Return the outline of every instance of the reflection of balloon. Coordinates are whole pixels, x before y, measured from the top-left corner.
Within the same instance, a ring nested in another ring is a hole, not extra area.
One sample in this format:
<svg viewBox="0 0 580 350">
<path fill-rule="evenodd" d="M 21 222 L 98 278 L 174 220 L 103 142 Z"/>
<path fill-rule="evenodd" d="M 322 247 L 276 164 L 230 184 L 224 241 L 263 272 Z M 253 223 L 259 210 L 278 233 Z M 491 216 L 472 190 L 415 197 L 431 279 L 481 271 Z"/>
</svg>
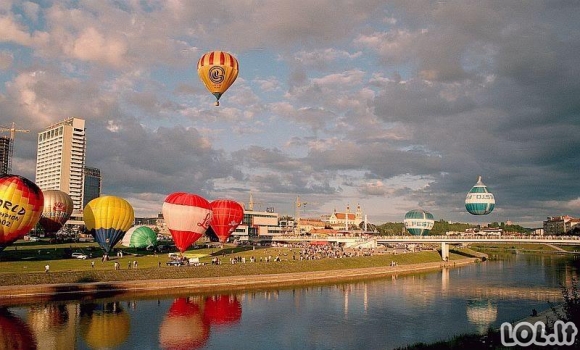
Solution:
<svg viewBox="0 0 580 350">
<path fill-rule="evenodd" d="M 467 316 L 470 323 L 474 324 L 477 328 L 479 333 L 482 334 L 486 332 L 491 324 L 496 321 L 497 317 L 497 306 L 492 304 L 490 300 L 484 300 L 478 299 L 476 300 L 469 300 L 467 307 Z"/>
<path fill-rule="evenodd" d="M 47 190 L 43 192 L 44 196 L 44 204 L 42 213 L 39 221 L 41 225 L 46 233 L 55 233 L 61 229 L 62 227 L 71 216 L 73 209 L 73 205 L 72 198 L 65 192 L 58 190 Z"/>
<path fill-rule="evenodd" d="M 37 185 L 25 178 L 17 175 L 4 174 L 0 176 L 0 251 L 10 244 L 27 234 L 39 221 L 44 201 L 44 197 L 42 192 Z"/>
<path fill-rule="evenodd" d="M 202 197 L 194 194 L 180 192 L 176 192 L 169 195 L 165 200 L 162 207 L 162 213 L 166 224 L 174 240 L 176 246 L 182 254 L 192 244 L 204 234 L 210 223 L 212 214 L 209 202 Z"/>
<path fill-rule="evenodd" d="M 87 228 L 104 251 L 108 255 L 114 246 L 123 236 L 128 229 L 133 225 L 134 219 L 134 211 L 131 205 L 125 200 L 121 198 L 113 196 L 104 196 L 93 199 L 85 206 L 84 213 L 84 220 Z"/>
<path fill-rule="evenodd" d="M 481 176 L 478 176 L 478 181 L 467 194 L 465 202 L 465 205 L 468 212 L 474 215 L 486 215 L 492 212 L 495 206 L 495 199 L 493 194 L 489 192 L 487 187 L 482 181 Z"/>
<path fill-rule="evenodd" d="M 80 333 L 83 338 L 90 347 L 99 349 L 106 348 L 114 348 L 124 343 L 128 337 L 130 332 L 130 317 L 121 307 L 117 302 L 96 306 L 93 304 L 85 305 L 81 305 Z"/>
<path fill-rule="evenodd" d="M 211 324 L 220 325 L 225 325 L 237 323 L 241 318 L 242 312 L 242 308 L 240 303 L 235 296 L 222 295 L 218 295 L 206 298 L 205 305 L 204 314 Z"/>
<path fill-rule="evenodd" d="M 37 345 L 36 340 L 28 325 L 19 318 L 4 308 L 0 308 L 0 349 L 36 349 Z"/>
<path fill-rule="evenodd" d="M 166 349 L 193 349 L 203 347 L 209 338 L 210 332 L 210 323 L 204 318 L 199 305 L 192 300 L 187 298 L 180 298 L 175 300 L 161 324 L 159 335 L 161 348 Z"/>
<path fill-rule="evenodd" d="M 157 246 L 157 234 L 150 227 L 146 226 L 134 226 L 127 231 L 124 236 L 121 243 L 125 246 L 135 248 L 146 248 L 150 246 Z"/>
<path fill-rule="evenodd" d="M 222 199 L 212 201 L 210 204 L 212 212 L 212 218 L 210 224 L 211 227 L 219 239 L 220 243 L 224 243 L 235 229 L 242 221 L 244 213 L 243 207 L 238 203 L 232 200 Z"/>
<path fill-rule="evenodd" d="M 412 210 L 406 213 L 404 221 L 405 228 L 413 235 L 419 235 L 427 234 L 433 228 L 434 224 L 434 218 L 432 214 L 420 209 L 415 209 L 417 210 Z"/>
<path fill-rule="evenodd" d="M 203 55 L 198 62 L 197 68 L 199 76 L 209 92 L 211 92 L 216 98 L 216 106 L 219 106 L 219 100 L 221 96 L 233 83 L 237 79 L 239 69 L 238 62 L 234 56 L 226 52 L 220 51 L 212 51 Z"/>
</svg>

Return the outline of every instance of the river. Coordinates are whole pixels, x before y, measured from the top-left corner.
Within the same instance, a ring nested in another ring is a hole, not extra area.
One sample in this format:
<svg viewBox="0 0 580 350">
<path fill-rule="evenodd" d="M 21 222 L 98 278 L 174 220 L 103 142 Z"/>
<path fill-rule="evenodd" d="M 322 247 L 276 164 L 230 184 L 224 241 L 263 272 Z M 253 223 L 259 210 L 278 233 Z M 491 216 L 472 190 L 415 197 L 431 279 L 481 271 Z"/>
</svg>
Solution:
<svg viewBox="0 0 580 350">
<path fill-rule="evenodd" d="M 561 302 L 560 284 L 570 284 L 578 275 L 578 260 L 571 256 L 536 254 L 492 254 L 490 261 L 436 272 L 402 276 L 356 283 L 214 295 L 183 295 L 134 299 L 124 297 L 85 301 L 74 301 L 0 308 L 0 349 L 228 349 L 390 349 L 418 342 L 428 343 L 448 339 L 458 334 L 484 332 L 490 327 L 499 327 L 501 323 L 518 320 L 530 315 L 532 308 L 540 311 L 549 308 L 548 301 Z"/>
</svg>

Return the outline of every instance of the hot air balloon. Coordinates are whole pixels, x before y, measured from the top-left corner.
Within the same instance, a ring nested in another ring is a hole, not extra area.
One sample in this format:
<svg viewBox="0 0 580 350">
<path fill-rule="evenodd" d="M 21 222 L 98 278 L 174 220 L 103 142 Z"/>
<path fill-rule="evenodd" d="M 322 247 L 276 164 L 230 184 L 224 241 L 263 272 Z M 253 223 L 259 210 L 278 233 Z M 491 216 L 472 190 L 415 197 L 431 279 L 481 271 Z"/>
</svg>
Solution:
<svg viewBox="0 0 580 350">
<path fill-rule="evenodd" d="M 85 207 L 83 215 L 86 227 L 104 251 L 107 256 L 116 243 L 121 240 L 126 231 L 134 224 L 134 211 L 131 205 L 125 200 L 119 197 L 113 196 L 103 196 L 91 200 Z"/>
<path fill-rule="evenodd" d="M 412 210 L 406 213 L 404 221 L 405 228 L 413 235 L 417 235 L 419 236 L 423 235 L 427 235 L 429 231 L 433 228 L 434 224 L 434 218 L 432 214 L 420 209 L 415 209 L 417 210 Z"/>
<path fill-rule="evenodd" d="M 159 340 L 161 349 L 195 349 L 203 347 L 208 341 L 210 334 L 210 326 L 209 322 L 204 316 L 196 299 L 190 298 L 179 298 L 174 301 L 161 324 L 159 332 Z"/>
<path fill-rule="evenodd" d="M 0 176 L 0 251 L 20 238 L 26 235 L 39 221 L 43 206 L 44 200 L 43 193 L 36 184 L 25 178 L 17 175 L 4 174 Z"/>
<path fill-rule="evenodd" d="M 238 62 L 234 56 L 226 52 L 220 51 L 212 51 L 203 55 L 198 62 L 197 68 L 199 76 L 209 92 L 213 94 L 216 98 L 215 106 L 219 106 L 219 100 L 222 94 L 231 86 L 238 76 L 239 67 Z"/>
<path fill-rule="evenodd" d="M 205 301 L 204 316 L 209 320 L 212 325 L 228 325 L 237 323 L 241 320 L 242 310 L 241 304 L 235 296 L 223 295 L 214 295 L 216 296 L 207 297 Z"/>
<path fill-rule="evenodd" d="M 47 190 L 43 192 L 44 196 L 44 207 L 39 222 L 46 233 L 51 234 L 58 232 L 70 217 L 73 210 L 73 205 L 72 198 L 65 192 L 58 190 Z"/>
<path fill-rule="evenodd" d="M 244 215 L 244 209 L 240 204 L 232 200 L 224 199 L 219 199 L 211 202 L 210 205 L 212 212 L 212 218 L 210 222 L 210 226 L 217 236 L 220 243 L 225 243 L 228 238 L 241 222 Z"/>
<path fill-rule="evenodd" d="M 487 186 L 482 182 L 482 178 L 480 175 L 477 182 L 467 194 L 465 202 L 465 206 L 468 212 L 474 215 L 486 215 L 492 212 L 495 206 L 495 199 L 493 194 L 489 192 Z"/>
<path fill-rule="evenodd" d="M 162 213 L 166 224 L 174 240 L 176 246 L 182 254 L 192 244 L 202 236 L 208 228 L 212 215 L 210 204 L 207 200 L 198 195 L 180 192 L 176 192 L 169 195 L 165 200 L 162 207 Z"/>
<path fill-rule="evenodd" d="M 122 240 L 122 244 L 125 246 L 135 248 L 145 248 L 157 245 L 157 234 L 150 227 L 146 226 L 134 226 L 127 231 Z"/>
</svg>

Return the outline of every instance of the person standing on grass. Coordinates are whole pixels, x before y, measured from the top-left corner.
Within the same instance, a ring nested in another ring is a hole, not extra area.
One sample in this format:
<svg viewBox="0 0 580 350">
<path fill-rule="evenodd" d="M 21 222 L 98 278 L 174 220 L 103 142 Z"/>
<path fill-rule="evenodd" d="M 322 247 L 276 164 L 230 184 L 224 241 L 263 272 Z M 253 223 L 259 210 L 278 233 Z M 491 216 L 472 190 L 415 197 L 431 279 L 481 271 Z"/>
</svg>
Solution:
<svg viewBox="0 0 580 350">
<path fill-rule="evenodd" d="M 46 266 L 45 264 L 45 273 L 48 273 L 50 268 L 51 267 L 47 264 Z"/>
</svg>

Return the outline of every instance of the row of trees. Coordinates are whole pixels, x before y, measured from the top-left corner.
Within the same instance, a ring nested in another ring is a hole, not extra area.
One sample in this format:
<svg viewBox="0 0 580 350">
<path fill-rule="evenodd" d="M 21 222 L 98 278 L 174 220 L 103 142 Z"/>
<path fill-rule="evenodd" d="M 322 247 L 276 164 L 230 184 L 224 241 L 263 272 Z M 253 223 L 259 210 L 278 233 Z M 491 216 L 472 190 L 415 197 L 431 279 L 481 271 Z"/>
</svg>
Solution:
<svg viewBox="0 0 580 350">
<path fill-rule="evenodd" d="M 464 232 L 468 229 L 481 229 L 480 225 L 475 225 L 464 223 L 451 223 L 444 220 L 439 220 L 435 222 L 433 227 L 429 234 L 432 235 L 444 235 L 448 232 Z M 398 235 L 406 233 L 404 223 L 400 222 L 388 222 L 380 225 L 373 225 L 379 235 Z M 518 225 L 507 225 L 503 223 L 494 222 L 488 225 L 489 228 L 501 228 L 506 233 L 515 233 L 528 234 L 531 230 Z M 363 227 L 364 223 L 360 225 Z"/>
</svg>

